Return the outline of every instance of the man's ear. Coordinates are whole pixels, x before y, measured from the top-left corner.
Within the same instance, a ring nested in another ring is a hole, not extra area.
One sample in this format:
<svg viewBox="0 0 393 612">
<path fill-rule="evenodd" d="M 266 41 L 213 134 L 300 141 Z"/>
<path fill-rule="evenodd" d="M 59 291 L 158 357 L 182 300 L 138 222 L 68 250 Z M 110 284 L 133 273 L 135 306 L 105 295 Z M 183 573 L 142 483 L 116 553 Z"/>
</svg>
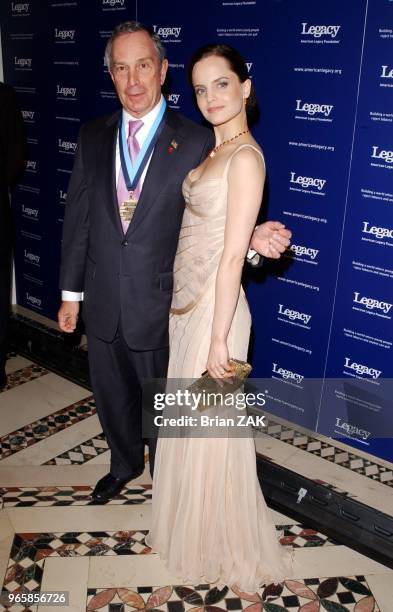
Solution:
<svg viewBox="0 0 393 612">
<path fill-rule="evenodd" d="M 161 85 L 163 85 L 164 84 L 168 68 L 168 61 L 165 57 L 162 62 L 160 71 L 161 73 Z"/>
</svg>

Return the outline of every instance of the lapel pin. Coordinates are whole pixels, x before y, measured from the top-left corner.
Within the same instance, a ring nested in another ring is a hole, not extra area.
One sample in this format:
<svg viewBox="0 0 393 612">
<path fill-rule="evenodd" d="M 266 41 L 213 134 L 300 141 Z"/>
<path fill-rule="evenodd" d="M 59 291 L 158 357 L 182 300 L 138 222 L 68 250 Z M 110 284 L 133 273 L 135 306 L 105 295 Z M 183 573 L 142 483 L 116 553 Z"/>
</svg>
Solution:
<svg viewBox="0 0 393 612">
<path fill-rule="evenodd" d="M 178 148 L 178 143 L 174 140 L 172 140 L 169 147 L 168 148 L 168 152 L 171 153 Z"/>
</svg>

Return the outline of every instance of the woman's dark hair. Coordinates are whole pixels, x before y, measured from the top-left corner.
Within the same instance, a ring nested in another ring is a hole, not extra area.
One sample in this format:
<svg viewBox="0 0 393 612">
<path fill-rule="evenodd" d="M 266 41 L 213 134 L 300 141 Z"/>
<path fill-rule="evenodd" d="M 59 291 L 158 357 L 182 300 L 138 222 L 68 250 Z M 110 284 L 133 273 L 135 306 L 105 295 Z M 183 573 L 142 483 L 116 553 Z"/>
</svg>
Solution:
<svg viewBox="0 0 393 612">
<path fill-rule="evenodd" d="M 195 64 L 204 58 L 211 56 L 216 56 L 224 58 L 228 63 L 231 69 L 238 77 L 241 83 L 250 78 L 246 64 L 243 58 L 235 48 L 225 44 L 209 44 L 203 46 L 194 53 L 191 59 L 188 76 L 192 85 L 192 72 Z M 251 80 L 251 87 L 250 94 L 246 102 L 246 111 L 249 118 L 253 118 L 253 117 L 257 111 L 257 102 L 254 85 Z"/>
</svg>

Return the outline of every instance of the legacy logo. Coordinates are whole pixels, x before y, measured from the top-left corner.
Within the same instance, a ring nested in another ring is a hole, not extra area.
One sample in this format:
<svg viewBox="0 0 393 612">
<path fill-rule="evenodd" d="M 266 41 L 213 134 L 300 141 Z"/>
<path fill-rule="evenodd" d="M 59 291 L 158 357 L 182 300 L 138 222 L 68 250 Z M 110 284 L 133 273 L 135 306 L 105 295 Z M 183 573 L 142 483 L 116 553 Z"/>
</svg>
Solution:
<svg viewBox="0 0 393 612">
<path fill-rule="evenodd" d="M 307 189 L 310 187 L 318 189 L 319 191 L 323 190 L 327 180 L 323 179 L 310 177 L 306 177 L 299 175 L 297 177 L 295 172 L 290 172 L 290 183 L 295 184 L 300 184 L 303 188 Z"/>
<path fill-rule="evenodd" d="M 360 376 L 367 376 L 375 380 L 379 378 L 382 372 L 380 371 L 365 365 L 359 364 L 355 362 L 351 361 L 351 358 L 345 357 L 344 368 L 351 370 L 355 372 Z"/>
<path fill-rule="evenodd" d="M 37 162 L 32 160 L 27 160 L 26 163 L 26 171 L 29 172 L 36 172 L 37 170 Z"/>
<path fill-rule="evenodd" d="M 23 116 L 24 121 L 28 122 L 32 122 L 34 121 L 35 111 L 23 110 L 21 110 L 22 118 Z"/>
<path fill-rule="evenodd" d="M 393 239 L 393 229 L 375 226 L 370 226 L 370 222 L 364 220 L 363 225 L 362 233 L 372 235 L 379 239 L 388 238 Z"/>
<path fill-rule="evenodd" d="M 314 38 L 329 37 L 335 39 L 341 27 L 342 26 L 336 25 L 310 25 L 306 22 L 304 22 L 300 25 L 302 25 L 301 35 L 310 36 Z"/>
<path fill-rule="evenodd" d="M 278 366 L 278 364 L 274 363 L 273 362 L 273 366 L 272 370 L 273 374 L 276 374 L 280 377 L 285 380 L 293 380 L 296 384 L 300 384 L 304 378 L 304 376 L 292 371 Z"/>
<path fill-rule="evenodd" d="M 75 151 L 77 147 L 77 143 L 75 142 L 68 141 L 61 139 L 63 138 L 58 138 L 58 147 L 60 152 L 75 152 Z"/>
<path fill-rule="evenodd" d="M 299 257 L 306 256 L 313 260 L 318 256 L 319 250 L 310 248 L 305 246 L 297 245 L 292 244 L 289 248 L 292 251 Z"/>
<path fill-rule="evenodd" d="M 25 15 L 29 14 L 29 11 L 30 3 L 11 2 L 11 11 L 12 15 Z"/>
<path fill-rule="evenodd" d="M 42 301 L 42 300 L 26 292 L 25 294 L 26 296 L 26 301 L 30 303 L 32 305 L 40 309 L 41 309 Z"/>
<path fill-rule="evenodd" d="M 22 214 L 27 217 L 37 220 L 38 219 L 39 211 L 38 209 L 33 209 L 35 208 L 28 207 L 22 204 Z"/>
<path fill-rule="evenodd" d="M 124 5 L 124 1 L 126 0 L 102 0 L 102 6 L 110 6 L 111 8 L 118 7 L 123 7 Z"/>
<path fill-rule="evenodd" d="M 372 146 L 372 152 L 371 157 L 377 159 L 381 159 L 387 163 L 393 163 L 393 150 L 385 150 L 381 149 L 377 146 Z"/>
<path fill-rule="evenodd" d="M 14 64 L 17 69 L 31 69 L 32 67 L 32 58 L 23 58 L 15 56 L 14 57 Z"/>
<path fill-rule="evenodd" d="M 68 98 L 74 98 L 76 97 L 77 89 L 76 87 L 67 87 L 57 84 L 56 89 L 57 97 Z"/>
<path fill-rule="evenodd" d="M 156 34 L 161 38 L 166 39 L 170 37 L 174 37 L 174 38 L 178 39 L 182 29 L 182 27 L 162 27 L 157 25 L 153 25 L 153 29 L 155 34 Z"/>
<path fill-rule="evenodd" d="M 344 431 L 350 436 L 355 436 L 359 437 L 364 440 L 367 440 L 372 433 L 366 430 L 358 428 L 359 427 L 343 421 L 340 417 L 336 417 L 336 422 L 335 426 L 340 429 Z"/>
<path fill-rule="evenodd" d="M 168 102 L 171 105 L 175 105 L 175 107 L 178 103 L 180 98 L 180 94 L 169 94 L 167 98 Z"/>
<path fill-rule="evenodd" d="M 40 264 L 40 256 L 30 252 L 25 249 L 24 250 L 24 256 L 25 260 L 27 260 L 35 265 L 39 266 Z"/>
<path fill-rule="evenodd" d="M 381 65 L 382 71 L 380 75 L 380 78 L 384 78 L 393 79 L 393 68 L 389 69 L 390 68 L 386 65 L 383 65 L 382 67 Z"/>
<path fill-rule="evenodd" d="M 301 112 L 306 114 L 310 116 L 314 116 L 316 114 L 321 114 L 326 117 L 330 117 L 329 116 L 331 112 L 334 107 L 333 105 L 321 104 L 304 102 L 300 99 L 297 99 L 296 102 L 296 109 L 295 107 L 296 112 Z"/>
<path fill-rule="evenodd" d="M 387 315 L 390 311 L 392 307 L 391 303 L 381 301 L 377 299 L 363 296 L 358 292 L 354 292 L 354 296 L 353 301 L 356 304 L 360 304 L 368 310 L 380 310 Z"/>
<path fill-rule="evenodd" d="M 67 41 L 71 41 L 74 42 L 75 34 L 76 30 L 61 30 L 57 28 L 55 28 L 54 32 L 55 40 Z"/>
<path fill-rule="evenodd" d="M 287 308 L 284 305 L 280 304 L 278 306 L 278 314 L 282 315 L 292 321 L 298 321 L 302 322 L 305 326 L 309 323 L 312 317 L 311 315 Z"/>
</svg>

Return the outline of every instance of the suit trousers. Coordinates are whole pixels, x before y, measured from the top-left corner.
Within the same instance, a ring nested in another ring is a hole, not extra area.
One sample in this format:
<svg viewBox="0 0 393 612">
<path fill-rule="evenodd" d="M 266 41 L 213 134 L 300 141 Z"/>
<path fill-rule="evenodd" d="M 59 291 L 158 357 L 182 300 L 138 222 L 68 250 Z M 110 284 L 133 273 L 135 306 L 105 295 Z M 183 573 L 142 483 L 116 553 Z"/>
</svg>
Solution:
<svg viewBox="0 0 393 612">
<path fill-rule="evenodd" d="M 153 437 L 143 440 L 142 435 L 142 379 L 166 379 L 169 356 L 169 347 L 146 351 L 134 351 L 127 344 L 123 336 L 120 325 L 113 341 L 107 342 L 89 333 L 87 324 L 88 353 L 91 382 L 99 418 L 111 452 L 110 473 L 116 478 L 126 478 L 144 467 L 144 451 L 145 441 L 149 448 L 150 471 L 153 476 L 155 451 L 157 439 Z"/>
</svg>

